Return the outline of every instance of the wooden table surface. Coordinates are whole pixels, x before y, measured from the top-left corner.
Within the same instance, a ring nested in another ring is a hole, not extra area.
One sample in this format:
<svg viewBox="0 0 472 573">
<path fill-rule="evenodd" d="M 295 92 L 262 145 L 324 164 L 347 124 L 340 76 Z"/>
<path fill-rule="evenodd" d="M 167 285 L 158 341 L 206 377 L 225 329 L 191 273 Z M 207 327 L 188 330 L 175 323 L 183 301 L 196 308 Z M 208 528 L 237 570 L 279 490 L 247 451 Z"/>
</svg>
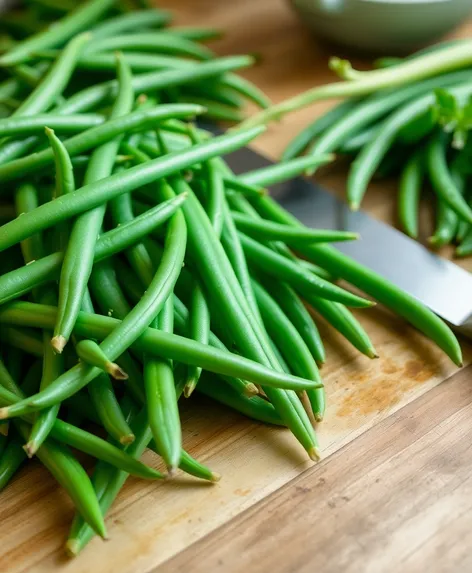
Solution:
<svg viewBox="0 0 472 573">
<path fill-rule="evenodd" d="M 328 361 L 323 370 L 329 404 L 326 419 L 319 430 L 324 461 L 314 466 L 287 431 L 264 426 L 198 397 L 183 406 L 184 447 L 224 477 L 214 486 L 180 476 L 170 483 L 149 483 L 130 478 L 108 516 L 109 542 L 94 540 L 78 559 L 68 560 L 63 556 L 62 547 L 72 515 L 71 503 L 45 471 L 33 463 L 20 474 L 1 496 L 0 571 L 11 573 L 87 573 L 92 570 L 102 573 L 233 572 L 281 572 L 358 573 L 471 571 L 472 501 L 472 403 L 471 366 L 458 371 L 430 342 L 382 307 L 357 313 L 382 357 L 372 362 L 351 349 L 333 330 L 320 324 L 327 347 Z M 333 79 L 325 66 L 331 50 L 317 45 L 282 0 L 238 0 L 232 3 L 215 0 L 160 0 L 159 5 L 176 10 L 178 24 L 213 26 L 225 29 L 226 37 L 214 45 L 217 52 L 227 54 L 254 52 L 262 56 L 261 64 L 245 73 L 277 102 L 309 87 Z M 257 140 L 255 147 L 276 158 L 292 136 L 332 102 L 293 114 Z M 363 206 L 375 216 L 393 222 L 394 186 L 382 183 L 372 187 Z M 344 176 L 340 173 L 325 172 L 320 179 L 338 193 L 343 193 Z M 159 464 L 154 456 L 146 452 L 144 460 L 153 465 Z M 466 364 L 470 363 L 471 350 L 464 341 Z M 465 24 L 458 34 L 466 35 L 472 26 Z"/>
</svg>

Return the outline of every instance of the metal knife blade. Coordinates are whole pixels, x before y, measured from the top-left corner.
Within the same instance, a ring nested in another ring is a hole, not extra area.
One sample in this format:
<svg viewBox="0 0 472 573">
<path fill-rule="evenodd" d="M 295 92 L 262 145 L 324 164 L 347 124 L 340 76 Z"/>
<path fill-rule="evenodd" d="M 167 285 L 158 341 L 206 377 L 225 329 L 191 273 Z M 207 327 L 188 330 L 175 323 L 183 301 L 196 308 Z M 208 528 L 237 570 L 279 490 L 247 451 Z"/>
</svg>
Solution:
<svg viewBox="0 0 472 573">
<path fill-rule="evenodd" d="M 454 328 L 472 337 L 472 275 L 457 265 L 430 252 L 423 246 L 392 227 L 371 217 L 362 211 L 352 213 L 348 206 L 315 182 L 300 177 L 286 183 L 276 185 L 271 188 L 271 194 L 281 205 L 309 227 L 344 230 L 360 233 L 361 239 L 356 241 L 334 244 L 334 246 L 360 263 L 384 277 L 420 301 L 445 320 Z M 270 165 L 272 162 L 260 154 L 248 148 L 244 148 L 227 157 L 227 161 L 236 174 Z"/>
</svg>

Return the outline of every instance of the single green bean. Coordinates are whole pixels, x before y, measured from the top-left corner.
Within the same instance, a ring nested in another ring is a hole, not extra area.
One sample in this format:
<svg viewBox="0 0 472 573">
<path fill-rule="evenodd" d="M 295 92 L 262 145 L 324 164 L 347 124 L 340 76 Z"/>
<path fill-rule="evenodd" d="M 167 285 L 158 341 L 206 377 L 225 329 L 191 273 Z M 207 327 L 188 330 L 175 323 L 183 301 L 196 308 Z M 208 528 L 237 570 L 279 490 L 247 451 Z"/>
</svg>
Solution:
<svg viewBox="0 0 472 573">
<path fill-rule="evenodd" d="M 171 22 L 172 15 L 168 12 L 154 8 L 153 9 L 134 12 L 113 17 L 92 27 L 93 37 L 102 39 L 108 37 L 143 28 L 156 27 L 158 28 Z"/>
<path fill-rule="evenodd" d="M 256 220 L 237 212 L 233 212 L 232 217 L 238 229 L 247 234 L 261 240 L 279 240 L 288 244 L 307 243 L 333 242 L 353 240 L 359 238 L 359 234 L 355 233 L 334 230 L 312 229 L 302 227 L 298 228 L 262 220 Z"/>
<path fill-rule="evenodd" d="M 149 355 L 145 355 L 144 366 L 144 377 L 146 393 L 148 418 L 154 440 L 167 466 L 170 475 L 172 475 L 180 464 L 182 445 L 182 435 L 172 366 L 172 362 L 168 360 L 157 359 Z M 164 332 L 173 332 L 173 302 L 172 295 L 170 295 L 156 321 L 153 322 L 152 326 Z"/>
<path fill-rule="evenodd" d="M 411 238 L 418 238 L 419 204 L 424 172 L 424 155 L 422 149 L 413 154 L 408 161 L 402 171 L 399 184 L 398 211 L 398 215 L 400 223 L 403 229 Z"/>
<path fill-rule="evenodd" d="M 51 113 L 44 113 L 31 116 L 17 118 L 12 116 L 0 120 L 0 136 L 12 135 L 17 136 L 29 135 L 43 132 L 46 126 L 59 132 L 64 133 L 77 133 L 104 123 L 104 117 L 99 114 L 82 114 L 58 115 Z"/>
<path fill-rule="evenodd" d="M 192 57 L 201 60 L 207 60 L 213 57 L 212 51 L 205 47 L 183 37 L 163 32 L 153 32 L 151 33 L 141 33 L 120 35 L 116 35 L 92 41 L 84 52 L 95 53 L 119 50 L 141 50 L 167 54 L 175 54 Z"/>
</svg>

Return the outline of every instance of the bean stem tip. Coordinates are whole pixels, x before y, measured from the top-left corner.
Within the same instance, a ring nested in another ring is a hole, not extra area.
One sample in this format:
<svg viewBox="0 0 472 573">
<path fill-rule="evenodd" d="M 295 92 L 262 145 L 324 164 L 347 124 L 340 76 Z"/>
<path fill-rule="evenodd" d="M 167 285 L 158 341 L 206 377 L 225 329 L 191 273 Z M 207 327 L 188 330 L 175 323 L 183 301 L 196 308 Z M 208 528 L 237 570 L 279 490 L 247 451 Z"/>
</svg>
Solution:
<svg viewBox="0 0 472 573">
<path fill-rule="evenodd" d="M 56 335 L 58 336 L 54 336 L 51 340 L 51 344 L 56 354 L 60 354 L 62 353 L 64 348 L 67 343 L 67 339 L 64 336 L 60 335 Z"/>
<path fill-rule="evenodd" d="M 109 362 L 105 365 L 105 369 L 107 373 L 115 379 L 118 380 L 126 380 L 128 379 L 128 375 L 120 366 L 115 363 L 111 362 Z"/>
<path fill-rule="evenodd" d="M 120 439 L 120 443 L 123 445 L 129 445 L 134 442 L 135 438 L 134 434 L 129 434 L 122 436 Z"/>
</svg>

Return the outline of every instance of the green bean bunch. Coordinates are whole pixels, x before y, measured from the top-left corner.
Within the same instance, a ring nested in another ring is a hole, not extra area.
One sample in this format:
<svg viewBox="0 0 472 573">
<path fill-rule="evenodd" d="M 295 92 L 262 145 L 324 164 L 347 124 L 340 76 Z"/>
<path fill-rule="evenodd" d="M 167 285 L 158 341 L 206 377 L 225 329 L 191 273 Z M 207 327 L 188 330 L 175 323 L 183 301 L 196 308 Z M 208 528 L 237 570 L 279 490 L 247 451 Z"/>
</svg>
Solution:
<svg viewBox="0 0 472 573">
<path fill-rule="evenodd" d="M 472 142 L 467 136 L 472 124 L 472 97 L 470 41 L 443 42 L 405 58 L 384 58 L 374 62 L 376 69 L 366 72 L 353 70 L 349 61 L 332 58 L 329 65 L 344 81 L 319 87 L 274 106 L 247 120 L 243 125 L 249 126 L 279 118 L 286 113 L 323 99 L 342 98 L 342 102 L 304 128 L 289 144 L 282 155 L 282 160 L 288 161 L 301 154 L 316 156 L 321 153 L 338 153 L 351 159 L 346 188 L 347 200 L 353 210 L 358 210 L 372 178 L 398 176 L 398 198 L 397 217 L 400 228 L 409 236 L 416 239 L 420 237 L 419 206 L 424 195 L 434 204 L 435 212 L 434 230 L 428 239 L 429 246 L 437 248 L 450 244 L 457 245 L 455 252 L 458 257 L 472 254 L 472 204 L 467 185 L 471 174 Z"/>
<path fill-rule="evenodd" d="M 305 228 L 271 199 L 266 188 L 331 161 L 330 147 L 269 167 L 235 176 L 223 158 L 253 141 L 265 128 L 257 126 L 217 135 L 193 125 L 195 116 L 221 121 L 240 122 L 248 100 L 264 109 L 271 103 L 256 87 L 233 72 L 252 63 L 250 56 L 218 57 L 203 43 L 219 35 L 214 30 L 171 27 L 171 14 L 158 9 L 127 10 L 134 3 L 109 0 L 88 0 L 81 3 L 35 0 L 19 14 L 9 14 L 0 24 L 5 41 L 0 45 L 0 196 L 0 491 L 28 459 L 35 455 L 71 497 L 77 511 L 65 546 L 69 555 L 77 555 L 95 534 L 106 537 L 105 516 L 129 474 L 142 479 L 171 478 L 178 470 L 213 483 L 221 477 L 185 452 L 178 401 L 200 394 L 257 421 L 287 427 L 313 461 L 321 456 L 315 427 L 325 418 L 326 398 L 319 368 L 328 358 L 311 309 L 368 358 L 378 357 L 374 346 L 349 308 L 370 308 L 376 299 L 393 309 L 437 343 L 458 366 L 463 361 L 457 340 L 445 324 L 417 301 L 330 247 L 327 243 L 357 239 L 353 233 Z M 430 140 L 427 157 L 437 166 L 444 155 L 443 134 Z M 427 160 L 418 154 L 406 174 L 405 187 L 418 187 L 418 169 Z M 97 460 L 90 478 L 70 448 L 81 451 Z M 337 285 L 331 277 L 339 277 L 371 296 L 369 300 Z M 148 466 L 139 459 L 147 447 L 158 455 Z M 445 84 L 455 87 L 462 77 L 458 71 Z M 381 116 L 391 108 L 380 102 L 376 108 Z M 429 97 L 426 90 L 414 90 L 413 97 Z M 408 98 L 397 96 L 398 105 L 407 104 Z M 456 89 L 468 91 L 466 81 Z M 324 120 L 324 129 L 335 123 Z"/>
</svg>

